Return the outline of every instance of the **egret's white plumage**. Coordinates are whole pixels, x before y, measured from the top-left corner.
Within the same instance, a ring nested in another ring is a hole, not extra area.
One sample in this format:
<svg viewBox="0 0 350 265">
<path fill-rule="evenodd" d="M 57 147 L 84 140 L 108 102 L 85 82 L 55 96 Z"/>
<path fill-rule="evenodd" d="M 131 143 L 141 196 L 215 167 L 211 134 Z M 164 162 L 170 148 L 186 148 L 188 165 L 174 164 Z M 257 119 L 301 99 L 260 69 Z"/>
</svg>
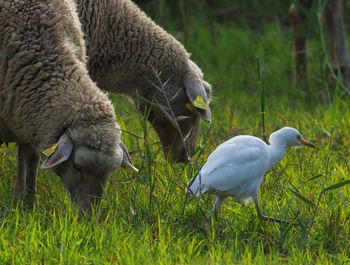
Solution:
<svg viewBox="0 0 350 265">
<path fill-rule="evenodd" d="M 261 218 L 270 220 L 280 222 L 281 220 L 264 216 L 261 213 L 258 204 L 258 191 L 265 174 L 271 167 L 279 162 L 285 156 L 287 147 L 290 146 L 299 147 L 305 145 L 315 147 L 300 136 L 300 134 L 295 128 L 285 127 L 271 134 L 269 141 L 270 145 L 268 145 L 257 137 L 246 135 L 242 135 L 234 137 L 220 145 L 211 154 L 195 179 L 189 188 L 190 192 L 197 196 L 207 192 L 216 195 L 217 199 L 214 209 L 218 209 L 225 198 L 231 196 L 245 203 L 254 202 L 259 216 Z"/>
</svg>

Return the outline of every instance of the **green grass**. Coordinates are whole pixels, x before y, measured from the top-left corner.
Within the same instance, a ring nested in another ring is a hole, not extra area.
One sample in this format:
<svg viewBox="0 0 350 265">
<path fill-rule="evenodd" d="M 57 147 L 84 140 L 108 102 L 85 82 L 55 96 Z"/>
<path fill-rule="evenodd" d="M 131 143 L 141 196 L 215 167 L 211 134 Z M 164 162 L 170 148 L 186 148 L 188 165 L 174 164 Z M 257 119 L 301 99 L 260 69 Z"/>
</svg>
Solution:
<svg viewBox="0 0 350 265">
<path fill-rule="evenodd" d="M 112 96 L 119 123 L 122 128 L 146 139 L 142 140 L 124 132 L 122 138 L 132 155 L 135 165 L 140 169 L 139 173 L 117 169 L 109 180 L 100 209 L 91 218 L 79 217 L 77 210 L 72 208 L 59 178 L 49 171 L 41 171 L 38 180 L 38 204 L 31 212 L 20 207 L 13 209 L 11 205 L 11 191 L 16 172 L 16 145 L 2 146 L 0 152 L 0 264 L 11 264 L 214 264 L 345 264 L 350 262 L 350 185 L 331 186 L 349 179 L 350 171 L 350 131 L 349 96 L 339 89 L 337 112 L 333 95 L 337 84 L 327 72 L 327 64 L 317 37 L 310 39 L 308 56 L 310 81 L 306 89 L 292 84 L 292 39 L 287 28 L 272 20 L 264 23 L 257 29 L 233 23 L 198 23 L 189 28 L 186 38 L 186 48 L 193 53 L 192 57 L 201 67 L 207 80 L 213 84 L 212 111 L 212 124 L 201 123 L 197 154 L 188 165 L 171 164 L 164 160 L 156 134 L 137 113 L 133 104 L 126 102 L 123 96 Z M 185 186 L 203 164 L 210 153 L 221 143 L 237 134 L 251 134 L 262 138 L 261 95 L 256 58 L 264 46 L 264 65 L 263 78 L 266 95 L 265 102 L 265 125 L 267 134 L 284 126 L 291 126 L 299 129 L 306 138 L 317 145 L 317 149 L 289 150 L 285 159 L 268 173 L 260 189 L 261 210 L 267 215 L 287 219 L 296 218 L 303 226 L 268 223 L 258 219 L 253 205 L 243 206 L 231 199 L 225 202 L 216 220 L 209 225 L 208 220 L 214 200 L 211 196 L 205 196 L 200 200 L 186 195 Z M 321 128 L 332 133 L 332 139 Z M 328 187 L 332 188 L 323 192 Z"/>
</svg>

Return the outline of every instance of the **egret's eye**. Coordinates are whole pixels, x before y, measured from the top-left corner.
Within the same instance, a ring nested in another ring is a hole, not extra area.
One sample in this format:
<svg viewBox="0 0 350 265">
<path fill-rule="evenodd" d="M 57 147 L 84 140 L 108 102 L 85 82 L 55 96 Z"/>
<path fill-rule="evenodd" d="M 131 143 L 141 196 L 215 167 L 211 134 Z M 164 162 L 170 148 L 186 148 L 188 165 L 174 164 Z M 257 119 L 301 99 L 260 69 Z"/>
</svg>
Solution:
<svg viewBox="0 0 350 265">
<path fill-rule="evenodd" d="M 298 135 L 297 138 L 297 140 L 301 141 L 301 135 Z"/>
<path fill-rule="evenodd" d="M 74 162 L 73 161 L 73 165 L 72 165 L 74 169 L 78 170 L 79 171 L 83 170 L 82 169 L 82 166 Z"/>
</svg>

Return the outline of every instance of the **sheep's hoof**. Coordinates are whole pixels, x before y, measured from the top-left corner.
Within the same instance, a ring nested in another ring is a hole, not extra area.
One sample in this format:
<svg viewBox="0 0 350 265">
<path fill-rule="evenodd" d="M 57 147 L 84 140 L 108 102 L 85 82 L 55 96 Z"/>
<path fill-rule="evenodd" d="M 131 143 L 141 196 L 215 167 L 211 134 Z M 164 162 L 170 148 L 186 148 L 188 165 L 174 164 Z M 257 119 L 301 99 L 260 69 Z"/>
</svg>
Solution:
<svg viewBox="0 0 350 265">
<path fill-rule="evenodd" d="M 15 208 L 18 206 L 23 206 L 24 208 L 31 209 L 33 208 L 35 203 L 37 202 L 37 198 L 35 193 L 29 192 L 25 192 L 25 194 L 21 193 L 14 193 L 13 198 L 13 207 Z"/>
</svg>

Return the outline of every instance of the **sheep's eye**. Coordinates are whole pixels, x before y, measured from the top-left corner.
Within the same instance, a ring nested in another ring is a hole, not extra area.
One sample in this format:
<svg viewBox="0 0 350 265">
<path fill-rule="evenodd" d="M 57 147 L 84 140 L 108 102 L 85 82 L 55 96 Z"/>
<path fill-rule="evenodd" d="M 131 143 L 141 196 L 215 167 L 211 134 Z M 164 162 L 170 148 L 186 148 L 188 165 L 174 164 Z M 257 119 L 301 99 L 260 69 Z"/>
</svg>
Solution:
<svg viewBox="0 0 350 265">
<path fill-rule="evenodd" d="M 79 171 L 83 170 L 82 169 L 82 166 L 78 165 L 77 163 L 73 162 L 73 168 Z"/>
</svg>

